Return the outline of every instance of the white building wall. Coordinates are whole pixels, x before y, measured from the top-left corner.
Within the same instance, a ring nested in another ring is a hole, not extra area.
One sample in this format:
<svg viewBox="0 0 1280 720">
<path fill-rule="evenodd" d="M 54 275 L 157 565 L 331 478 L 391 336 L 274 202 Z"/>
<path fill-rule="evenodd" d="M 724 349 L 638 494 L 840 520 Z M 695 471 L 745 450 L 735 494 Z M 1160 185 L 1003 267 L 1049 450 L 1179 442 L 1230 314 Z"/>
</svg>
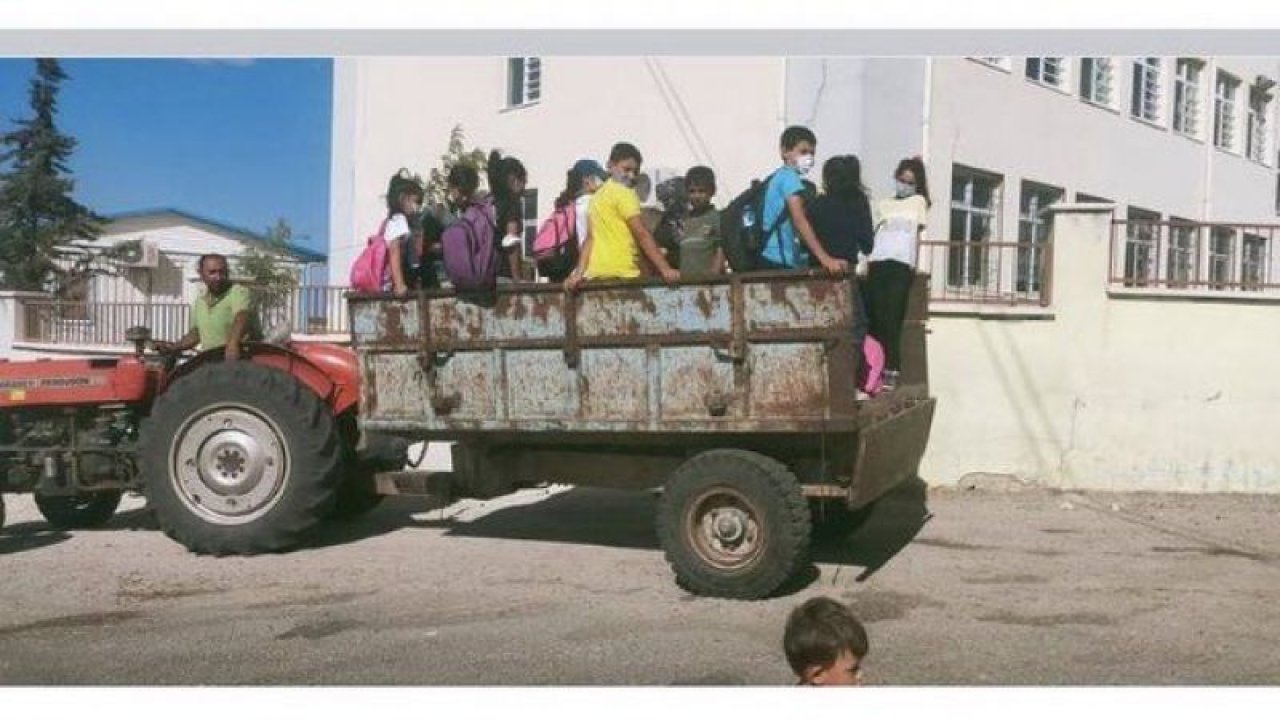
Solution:
<svg viewBox="0 0 1280 720">
<path fill-rule="evenodd" d="M 521 159 L 529 173 L 528 187 L 539 190 L 539 217 L 546 216 L 564 185 L 566 170 L 579 157 L 593 157 L 603 164 L 613 143 L 623 140 L 636 144 L 644 156 L 644 170 L 668 169 L 681 173 L 694 164 L 708 164 L 716 170 L 721 204 L 778 164 L 777 139 L 783 127 L 783 60 L 775 58 L 542 57 L 542 97 L 539 103 L 506 109 L 507 67 L 505 58 L 412 58 L 342 58 L 335 60 L 330 283 L 345 284 L 351 262 L 386 211 L 383 195 L 389 176 L 403 166 L 424 176 L 439 163 L 453 125 L 462 124 L 468 148 L 500 149 Z"/>
<path fill-rule="evenodd" d="M 1184 219 L 1247 222 L 1275 222 L 1276 165 L 1276 101 L 1271 102 L 1270 145 L 1267 164 L 1260 164 L 1212 146 L 1213 81 L 1219 67 L 1241 79 L 1244 91 L 1237 107 L 1237 138 L 1243 139 L 1247 89 L 1257 75 L 1280 78 L 1280 63 L 1275 59 L 1206 58 L 1200 81 L 1199 137 L 1188 137 L 1171 130 L 1175 58 L 1162 58 L 1160 116 L 1154 125 L 1130 116 L 1133 57 L 1113 57 L 1112 106 L 1104 108 L 1079 98 L 1079 58 L 1069 58 L 1061 90 L 1026 79 L 1023 58 L 1013 57 L 1006 70 L 966 58 L 937 59 L 933 64 L 929 178 L 935 201 L 930 220 L 930 237 L 946 240 L 949 225 L 948 196 L 955 163 L 1004 175 L 1000 240 L 1016 240 L 1020 183 L 1024 179 L 1065 189 L 1070 201 L 1080 192 L 1118 202 L 1118 217 L 1124 217 L 1128 204 Z"/>
<path fill-rule="evenodd" d="M 852 153 L 858 156 L 862 166 L 863 182 L 875 199 L 892 193 L 893 173 L 898 161 L 924 152 L 925 102 L 928 62 L 922 58 L 789 58 L 784 61 L 786 68 L 786 125 L 799 124 L 812 128 L 819 139 L 815 170 L 809 178 L 820 185 L 822 163 L 832 156 Z"/>
</svg>

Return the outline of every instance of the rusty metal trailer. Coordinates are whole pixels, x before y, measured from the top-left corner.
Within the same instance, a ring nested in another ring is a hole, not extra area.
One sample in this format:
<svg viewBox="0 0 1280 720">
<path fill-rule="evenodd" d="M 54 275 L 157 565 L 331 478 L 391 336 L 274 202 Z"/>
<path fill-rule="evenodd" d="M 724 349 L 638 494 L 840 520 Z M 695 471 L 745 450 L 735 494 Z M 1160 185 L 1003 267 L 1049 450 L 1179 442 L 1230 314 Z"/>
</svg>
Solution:
<svg viewBox="0 0 1280 720">
<path fill-rule="evenodd" d="M 680 584 L 697 593 L 740 598 L 766 597 L 805 565 L 813 522 L 868 505 L 899 481 L 914 478 L 927 441 L 935 403 L 929 396 L 924 336 L 928 277 L 916 276 L 907 315 L 900 387 L 869 400 L 857 398 L 854 329 L 860 300 L 855 278 L 789 271 L 739 274 L 670 286 L 644 281 L 596 282 L 572 294 L 545 284 L 503 285 L 489 298 L 462 298 L 447 290 L 407 296 L 349 296 L 352 337 L 361 373 L 360 425 L 367 432 L 455 443 L 448 489 L 423 474 L 397 473 L 380 477 L 381 492 L 451 492 L 459 496 L 490 497 L 541 482 L 661 490 L 657 533 Z"/>
</svg>

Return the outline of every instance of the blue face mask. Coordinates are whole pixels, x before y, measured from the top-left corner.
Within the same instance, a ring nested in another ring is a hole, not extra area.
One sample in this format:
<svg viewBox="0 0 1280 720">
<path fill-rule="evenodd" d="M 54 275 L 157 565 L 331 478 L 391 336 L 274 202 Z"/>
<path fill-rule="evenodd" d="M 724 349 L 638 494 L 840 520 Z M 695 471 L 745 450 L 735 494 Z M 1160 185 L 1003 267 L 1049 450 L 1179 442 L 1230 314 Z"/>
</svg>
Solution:
<svg viewBox="0 0 1280 720">
<path fill-rule="evenodd" d="M 906 183 L 901 181 L 897 181 L 895 195 L 898 198 L 905 198 L 916 194 L 916 186 L 911 183 Z"/>
</svg>

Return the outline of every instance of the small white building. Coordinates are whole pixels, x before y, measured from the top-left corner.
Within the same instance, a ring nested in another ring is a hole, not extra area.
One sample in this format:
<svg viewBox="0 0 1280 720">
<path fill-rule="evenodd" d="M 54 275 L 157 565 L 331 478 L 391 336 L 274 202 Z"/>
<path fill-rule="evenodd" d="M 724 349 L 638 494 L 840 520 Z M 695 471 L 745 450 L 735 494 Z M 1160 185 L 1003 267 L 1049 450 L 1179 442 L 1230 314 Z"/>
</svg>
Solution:
<svg viewBox="0 0 1280 720">
<path fill-rule="evenodd" d="M 113 351 L 123 346 L 124 331 L 135 324 L 150 327 L 157 338 L 176 339 L 189 329 L 189 308 L 201 289 L 197 267 L 199 256 L 212 252 L 226 256 L 234 272 L 238 260 L 256 248 L 273 253 L 264 235 L 173 207 L 119 213 L 107 217 L 100 236 L 91 244 L 100 248 L 129 247 L 129 255 L 96 263 L 97 270 L 58 299 L 29 293 L 15 295 L 4 303 L 4 322 L 12 328 L 0 337 L 0 352 L 11 354 L 54 352 L 67 353 Z M 287 321 L 299 332 L 305 332 L 312 318 L 325 317 L 333 303 L 327 292 L 296 294 L 274 313 L 272 320 Z M 325 255 L 292 244 L 278 261 L 296 275 L 299 285 L 308 285 L 318 277 L 323 283 Z"/>
<path fill-rule="evenodd" d="M 180 209 L 160 208 L 118 213 L 109 216 L 96 245 L 106 247 L 137 242 L 138 252 L 115 265 L 119 274 L 94 277 L 85 291 L 85 299 L 92 303 L 191 303 L 199 293 L 197 261 L 202 254 L 215 253 L 225 255 L 234 270 L 237 260 L 253 249 L 267 249 L 267 241 L 264 235 Z M 325 255 L 291 244 L 288 254 L 279 258 L 281 265 L 296 273 L 300 285 L 306 281 L 313 270 L 325 264 Z"/>
</svg>

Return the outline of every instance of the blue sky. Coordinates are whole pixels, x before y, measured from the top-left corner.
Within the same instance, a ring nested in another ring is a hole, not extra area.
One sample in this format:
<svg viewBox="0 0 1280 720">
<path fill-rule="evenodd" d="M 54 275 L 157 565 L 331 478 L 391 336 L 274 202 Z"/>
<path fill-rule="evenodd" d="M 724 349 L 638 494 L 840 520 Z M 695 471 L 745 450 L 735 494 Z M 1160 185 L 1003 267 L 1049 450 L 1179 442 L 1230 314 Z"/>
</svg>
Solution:
<svg viewBox="0 0 1280 720">
<path fill-rule="evenodd" d="M 61 62 L 68 75 L 59 98 L 58 127 L 79 142 L 70 164 L 76 182 L 75 199 L 102 214 L 157 207 L 175 207 L 260 233 L 281 216 L 291 224 L 298 244 L 327 253 L 331 102 L 331 61 L 327 59 L 231 60 L 125 59 L 66 59 Z M 15 119 L 29 117 L 28 88 L 35 64 L 29 59 L 0 59 L 0 128 L 10 130 Z"/>
</svg>

